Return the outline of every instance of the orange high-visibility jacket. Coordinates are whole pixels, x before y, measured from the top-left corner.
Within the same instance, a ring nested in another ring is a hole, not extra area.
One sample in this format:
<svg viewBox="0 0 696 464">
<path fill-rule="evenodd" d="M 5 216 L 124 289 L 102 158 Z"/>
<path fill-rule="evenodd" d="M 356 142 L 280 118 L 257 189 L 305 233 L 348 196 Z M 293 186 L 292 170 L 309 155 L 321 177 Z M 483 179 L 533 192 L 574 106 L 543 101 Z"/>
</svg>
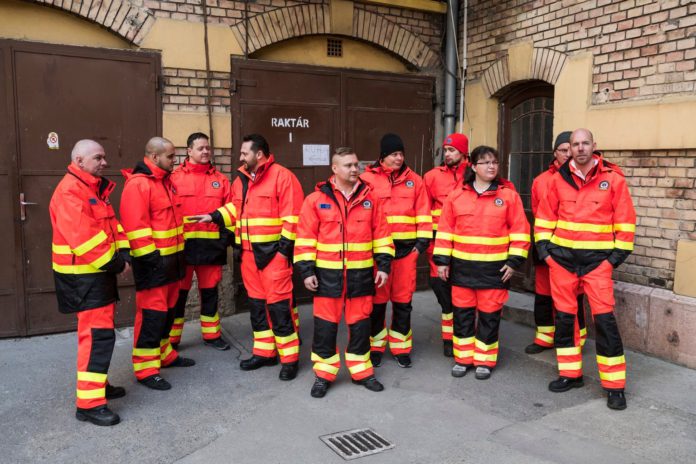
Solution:
<svg viewBox="0 0 696 464">
<path fill-rule="evenodd" d="M 636 215 L 630 194 L 623 174 L 618 167 L 604 160 L 596 153 L 593 158 L 597 163 L 584 182 L 571 171 L 569 159 L 552 177 L 547 190 L 540 202 L 535 220 L 535 240 L 540 259 L 544 260 L 549 254 L 557 262 L 569 271 L 581 275 L 587 274 L 600 265 L 602 261 L 607 260 L 615 267 L 619 266 L 633 250 Z"/>
<path fill-rule="evenodd" d="M 433 224 L 433 238 L 435 237 L 442 208 L 447 196 L 459 186 L 463 185 L 464 176 L 467 166 L 469 165 L 468 160 L 463 159 L 457 167 L 453 168 L 444 165 L 436 167 L 426 173 L 423 178 L 430 202 L 431 213 Z"/>
<path fill-rule="evenodd" d="M 121 170 L 126 179 L 120 206 L 121 221 L 130 244 L 133 261 L 133 271 L 136 290 L 140 290 L 162 286 L 180 280 L 185 274 L 183 223 L 177 208 L 178 198 L 168 172 L 158 167 L 147 158 L 137 164 L 133 170 Z"/>
<path fill-rule="evenodd" d="M 530 227 L 525 215 L 521 199 L 515 190 L 508 186 L 509 181 L 493 182 L 488 190 L 478 195 L 470 182 L 450 194 L 444 204 L 433 252 L 433 261 L 438 265 L 450 265 L 450 280 L 453 285 L 470 288 L 482 289 L 491 288 L 507 288 L 510 284 L 501 280 L 503 274 L 500 270 L 504 264 L 516 269 L 527 258 L 530 245 Z"/>
<path fill-rule="evenodd" d="M 186 217 L 205 214 L 213 208 L 217 208 L 232 201 L 231 186 L 228 178 L 217 170 L 212 164 L 196 165 L 185 161 L 171 174 L 171 180 L 174 185 L 180 201 L 180 213 L 183 217 L 184 222 L 185 256 L 187 264 L 196 265 L 222 265 L 226 263 L 227 254 L 226 247 L 233 243 L 234 223 L 229 227 L 221 227 L 213 223 L 201 223 L 188 221 Z"/>
<path fill-rule="evenodd" d="M 101 307 L 118 300 L 116 274 L 122 271 L 128 258 L 128 243 L 109 200 L 109 196 L 116 185 L 107 179 L 93 176 L 71 164 L 68 168 L 68 172 L 58 185 L 51 199 L 49 209 L 53 232 L 52 243 L 52 262 L 59 310 L 64 313 L 71 313 Z"/>
<path fill-rule="evenodd" d="M 538 207 L 542 197 L 544 196 L 549 187 L 549 186 L 554 173 L 558 172 L 559 164 L 555 161 L 550 164 L 548 169 L 537 176 L 532 183 L 531 194 L 531 207 L 534 218 L 537 215 Z"/>
<path fill-rule="evenodd" d="M 378 270 L 389 273 L 394 253 L 394 247 L 386 217 L 381 204 L 374 195 L 370 186 L 360 181 L 356 190 L 348 201 L 336 188 L 331 178 L 328 182 L 317 183 L 316 190 L 307 197 L 302 206 L 295 245 L 294 262 L 303 279 L 316 274 L 319 284 L 316 295 L 337 298 L 342 296 L 345 282 L 346 297 L 350 298 L 375 294 L 374 269 L 376 264 Z"/>
<path fill-rule="evenodd" d="M 396 251 L 396 259 L 405 257 L 415 246 L 421 254 L 427 249 L 432 238 L 432 219 L 430 209 L 430 202 L 422 178 L 405 165 L 397 172 L 386 172 L 381 165 L 377 164 L 368 166 L 360 178 L 373 187 L 375 195 L 382 201 L 390 228 Z"/>
<path fill-rule="evenodd" d="M 278 251 L 292 263 L 293 250 L 299 213 L 304 198 L 304 194 L 300 183 L 292 172 L 274 161 L 272 153 L 266 162 L 258 168 L 253 177 L 245 168 L 238 169 L 238 175 L 232 185 L 232 192 L 233 201 L 219 208 L 212 214 L 214 222 L 229 227 L 236 221 L 236 242 L 244 250 L 253 251 L 257 269 L 264 269 Z"/>
</svg>

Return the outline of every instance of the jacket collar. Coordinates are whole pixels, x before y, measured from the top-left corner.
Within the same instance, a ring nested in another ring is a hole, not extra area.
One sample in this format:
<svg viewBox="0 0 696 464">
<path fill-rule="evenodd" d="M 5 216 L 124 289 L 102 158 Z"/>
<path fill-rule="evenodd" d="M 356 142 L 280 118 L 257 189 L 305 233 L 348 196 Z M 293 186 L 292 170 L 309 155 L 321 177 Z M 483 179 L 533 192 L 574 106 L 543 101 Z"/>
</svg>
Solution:
<svg viewBox="0 0 696 464">
<path fill-rule="evenodd" d="M 67 169 L 69 174 L 70 174 L 86 185 L 102 199 L 106 201 L 115 187 L 115 183 L 104 177 L 100 177 L 94 176 L 78 168 L 74 165 L 70 164 Z"/>
<path fill-rule="evenodd" d="M 216 170 L 215 166 L 211 163 L 205 164 L 193 164 L 187 159 L 182 162 L 180 166 L 181 170 L 187 173 L 198 172 L 204 172 L 207 174 L 213 174 Z"/>
<path fill-rule="evenodd" d="M 275 163 L 274 155 L 270 153 L 268 159 L 260 166 L 257 169 L 254 176 L 252 177 L 251 173 L 247 170 L 245 165 L 238 169 L 238 172 L 244 175 L 254 182 L 258 182 L 261 177 L 267 172 L 271 165 Z"/>
</svg>

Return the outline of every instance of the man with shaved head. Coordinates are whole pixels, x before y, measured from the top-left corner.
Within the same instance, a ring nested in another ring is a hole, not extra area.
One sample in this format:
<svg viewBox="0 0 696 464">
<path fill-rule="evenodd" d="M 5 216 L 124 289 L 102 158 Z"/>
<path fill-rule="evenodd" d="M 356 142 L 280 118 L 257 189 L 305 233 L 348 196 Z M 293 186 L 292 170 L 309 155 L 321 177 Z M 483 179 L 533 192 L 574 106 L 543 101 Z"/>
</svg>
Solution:
<svg viewBox="0 0 696 464">
<path fill-rule="evenodd" d="M 50 202 L 49 210 L 53 232 L 52 243 L 52 265 L 59 311 L 63 313 L 76 313 L 78 322 L 77 386 L 76 419 L 104 426 L 116 425 L 121 419 L 107 407 L 107 400 L 124 396 L 125 389 L 108 384 L 107 375 L 115 343 L 114 322 L 115 303 L 118 299 L 116 275 L 129 269 L 128 243 L 108 198 L 115 184 L 101 175 L 107 164 L 104 148 L 94 140 L 79 140 L 73 148 L 67 173 L 58 185 Z"/>
<path fill-rule="evenodd" d="M 178 295 L 180 282 L 185 274 L 183 223 L 176 206 L 176 192 L 170 178 L 175 162 L 175 148 L 169 140 L 159 137 L 153 137 L 146 143 L 144 159 L 136 164 L 135 169 L 123 171 L 126 181 L 121 201 L 121 211 L 122 223 L 130 243 L 136 292 L 136 313 L 134 331 L 134 343 L 132 355 L 134 370 L 137 380 L 146 387 L 157 390 L 167 390 L 172 387 L 160 374 L 160 367 L 188 367 L 196 364 L 193 360 L 179 356 L 169 341 L 169 334 L 174 318 L 174 310 Z"/>
<path fill-rule="evenodd" d="M 562 165 L 548 184 L 547 190 L 538 207 L 535 223 L 535 239 L 540 259 L 545 261 L 549 267 L 552 298 L 556 309 L 554 344 L 556 351 L 560 377 L 549 384 L 549 391 L 562 392 L 583 386 L 582 369 L 582 347 L 577 315 L 577 290 L 582 285 L 588 298 L 595 324 L 597 361 L 601 385 L 608 393 L 607 407 L 619 410 L 627 408 L 624 390 L 626 379 L 626 367 L 623 347 L 615 317 L 612 271 L 624 262 L 633 249 L 636 215 L 624 175 L 617 166 L 604 160 L 598 152 L 591 131 L 577 128 L 570 136 L 571 158 Z"/>
</svg>

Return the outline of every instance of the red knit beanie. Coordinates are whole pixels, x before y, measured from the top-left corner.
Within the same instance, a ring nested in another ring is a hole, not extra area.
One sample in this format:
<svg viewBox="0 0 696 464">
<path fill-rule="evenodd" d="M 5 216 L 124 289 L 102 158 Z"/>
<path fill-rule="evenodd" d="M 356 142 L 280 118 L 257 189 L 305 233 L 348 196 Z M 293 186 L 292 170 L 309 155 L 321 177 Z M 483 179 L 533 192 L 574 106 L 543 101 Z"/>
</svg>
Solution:
<svg viewBox="0 0 696 464">
<path fill-rule="evenodd" d="M 444 140 L 442 146 L 452 146 L 464 155 L 468 155 L 469 151 L 469 142 L 467 137 L 463 134 L 458 133 L 454 133 L 447 136 Z"/>
</svg>

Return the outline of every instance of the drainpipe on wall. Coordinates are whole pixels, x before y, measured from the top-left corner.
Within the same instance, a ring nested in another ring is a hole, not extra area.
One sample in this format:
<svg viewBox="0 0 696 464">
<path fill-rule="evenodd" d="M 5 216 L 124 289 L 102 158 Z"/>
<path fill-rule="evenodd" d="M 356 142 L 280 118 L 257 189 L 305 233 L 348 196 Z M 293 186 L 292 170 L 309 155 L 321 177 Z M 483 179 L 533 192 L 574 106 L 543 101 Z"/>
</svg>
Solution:
<svg viewBox="0 0 696 464">
<path fill-rule="evenodd" d="M 464 0 L 463 11 L 463 20 L 462 43 L 462 56 L 461 67 L 460 88 L 459 117 L 458 119 L 462 132 L 464 127 L 464 106 L 465 88 L 467 77 L 467 70 L 468 64 L 467 60 L 468 38 L 468 0 Z M 471 139 L 471 132 L 469 135 L 469 139 Z"/>
<path fill-rule="evenodd" d="M 214 150 L 215 144 L 212 111 L 212 98 L 211 77 L 210 56 L 208 34 L 208 25 L 207 0 L 201 0 L 204 30 L 205 67 L 206 77 L 207 97 L 206 101 L 209 130 L 209 140 L 211 151 Z"/>
<path fill-rule="evenodd" d="M 444 123 L 445 135 L 453 133 L 455 128 L 456 106 L 456 92 L 458 68 L 457 59 L 457 37 L 456 39 L 459 0 L 448 0 L 448 5 L 446 33 L 446 59 L 445 82 L 445 94 Z"/>
</svg>

